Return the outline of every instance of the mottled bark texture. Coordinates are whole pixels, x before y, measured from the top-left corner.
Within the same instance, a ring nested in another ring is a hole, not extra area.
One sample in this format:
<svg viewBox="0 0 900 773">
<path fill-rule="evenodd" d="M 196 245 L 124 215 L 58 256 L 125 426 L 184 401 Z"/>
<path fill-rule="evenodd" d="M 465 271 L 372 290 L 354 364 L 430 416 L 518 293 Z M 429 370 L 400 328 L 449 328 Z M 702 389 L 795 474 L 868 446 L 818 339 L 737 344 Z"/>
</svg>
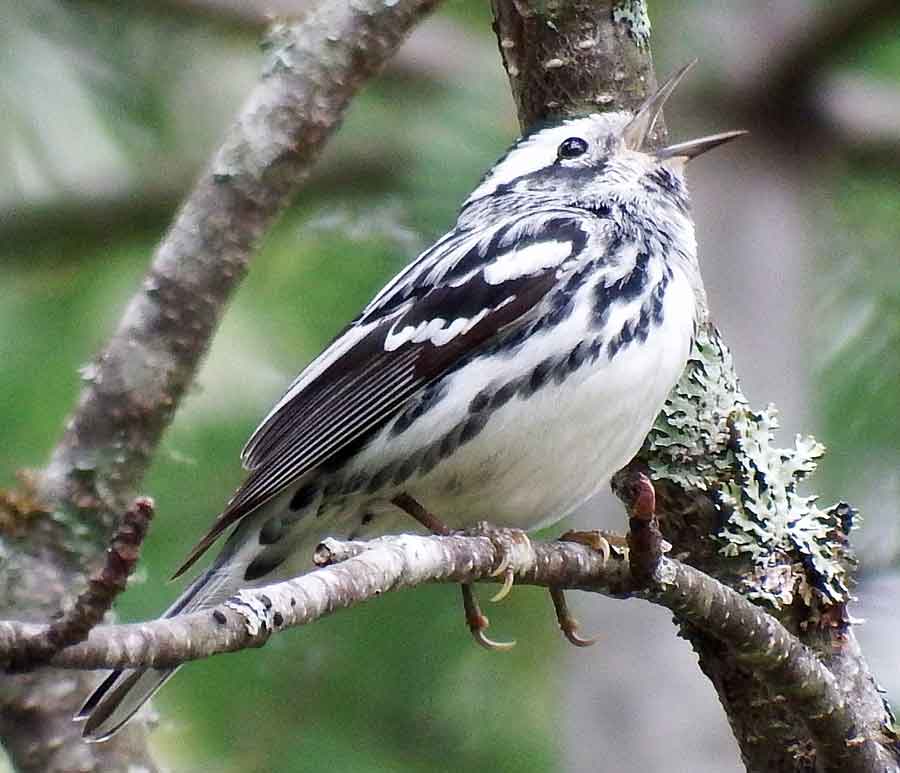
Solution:
<svg viewBox="0 0 900 773">
<path fill-rule="evenodd" d="M 502 59 L 508 75 L 522 128 L 526 130 L 537 124 L 559 120 L 568 116 L 613 110 L 635 110 L 655 88 L 656 82 L 649 46 L 649 22 L 644 2 L 613 2 L 609 0 L 575 0 L 560 2 L 511 2 L 507 0 L 494 0 L 495 29 Z M 652 142 L 657 141 L 663 129 L 661 123 Z"/>
<path fill-rule="evenodd" d="M 356 0 L 322 3 L 299 24 L 277 24 L 266 40 L 267 59 L 263 74 L 209 166 L 188 197 L 157 250 L 139 292 L 133 297 L 115 333 L 100 355 L 83 371 L 84 389 L 49 464 L 30 490 L 0 501 L 0 522 L 6 527 L 0 541 L 4 583 L 0 588 L 0 616 L 40 622 L 48 621 L 73 604 L 89 567 L 98 562 L 119 517 L 136 493 L 161 436 L 190 383 L 229 298 L 243 276 L 259 240 L 288 201 L 341 118 L 350 98 L 396 49 L 412 26 L 430 11 L 438 0 Z M 70 719 L 95 682 L 92 675 L 48 669 L 4 679 L 0 702 L 0 738 L 17 770 L 37 772 L 156 770 L 144 743 L 145 727 L 139 721 L 107 743 L 88 746 Z"/>
<path fill-rule="evenodd" d="M 699 625 L 686 610 L 676 610 L 675 620 L 698 653 L 702 670 L 713 682 L 738 741 L 746 767 L 751 771 L 858 770 L 897 770 L 898 747 L 891 716 L 862 657 L 846 613 L 848 561 L 846 539 L 853 519 L 839 517 L 840 505 L 823 514 L 795 495 L 796 485 L 815 465 L 819 447 L 798 448 L 779 464 L 765 414 L 748 411 L 726 348 L 711 325 L 704 335 L 714 343 L 698 350 L 661 421 L 668 426 L 651 438 L 625 478 L 650 470 L 658 493 L 658 511 L 665 536 L 674 545 L 673 554 L 754 599 L 785 625 L 787 651 L 797 652 L 805 641 L 829 667 L 830 701 L 823 704 L 806 694 L 807 682 L 794 671 L 769 670 L 745 649 L 766 642 L 767 629 L 748 628 L 743 646 Z M 585 2 L 578 0 L 494 0 L 496 34 L 524 130 L 537 122 L 590 111 L 633 109 L 656 86 L 649 47 L 650 25 L 644 0 Z M 694 451 L 700 454 L 731 444 L 741 452 L 750 448 L 774 464 L 758 468 L 722 458 L 717 470 L 677 469 Z M 680 408 L 696 401 L 698 389 L 720 393 L 708 403 L 735 415 L 734 423 L 711 421 L 698 410 L 696 424 L 684 423 Z M 798 537 L 785 550 L 773 533 L 789 533 L 791 523 L 808 522 L 821 543 L 833 543 L 823 554 Z M 770 487 L 782 496 L 771 508 L 776 518 L 757 516 L 759 499 Z M 664 133 L 663 128 L 649 145 L 658 148 Z M 828 529 L 829 512 L 842 527 Z M 685 451 L 680 458 L 670 452 L 674 445 Z"/>
</svg>

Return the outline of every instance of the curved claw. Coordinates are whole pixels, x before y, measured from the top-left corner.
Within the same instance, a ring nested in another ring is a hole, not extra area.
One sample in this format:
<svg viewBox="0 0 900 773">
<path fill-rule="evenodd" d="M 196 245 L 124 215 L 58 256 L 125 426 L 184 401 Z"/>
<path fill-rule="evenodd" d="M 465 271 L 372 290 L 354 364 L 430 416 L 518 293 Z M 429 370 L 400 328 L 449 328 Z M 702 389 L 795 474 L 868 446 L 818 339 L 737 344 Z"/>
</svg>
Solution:
<svg viewBox="0 0 900 773">
<path fill-rule="evenodd" d="M 473 637 L 477 643 L 489 650 L 496 651 L 507 651 L 517 644 L 514 640 L 510 642 L 498 642 L 489 638 L 484 632 L 489 626 L 489 620 L 481 611 L 478 601 L 470 584 L 462 584 L 461 586 L 467 625 Z"/>
<path fill-rule="evenodd" d="M 489 577 L 497 577 L 503 574 L 507 573 L 510 561 L 509 554 L 505 549 L 501 553 L 501 558 L 498 567 L 490 573 Z"/>
<path fill-rule="evenodd" d="M 604 565 L 608 562 L 611 556 L 613 539 L 617 545 L 623 547 L 627 545 L 626 539 L 617 535 L 608 535 L 598 530 L 586 531 L 569 530 L 559 537 L 560 541 L 572 542 L 584 545 L 601 554 Z"/>
<path fill-rule="evenodd" d="M 566 639 L 573 645 L 579 647 L 586 647 L 591 646 L 597 642 L 600 637 L 583 638 L 579 633 L 579 624 L 576 618 L 569 612 L 564 593 L 560 588 L 551 587 L 549 590 L 554 606 L 559 627 Z"/>
<path fill-rule="evenodd" d="M 595 645 L 600 638 L 596 636 L 587 638 L 583 638 L 579 635 L 578 630 L 579 626 L 577 620 L 572 618 L 570 627 L 563 627 L 561 624 L 561 629 L 566 639 L 573 645 L 577 647 L 587 647 Z"/>
<path fill-rule="evenodd" d="M 484 632 L 489 626 L 489 620 L 482 612 L 470 584 L 461 584 L 467 626 L 476 642 L 487 649 L 494 651 L 506 651 L 515 646 L 516 641 L 500 642 L 492 640 Z M 393 498 L 392 502 L 410 515 L 432 533 L 446 535 L 451 534 L 451 530 L 440 520 L 409 495 L 404 492 Z M 500 601 L 508 594 L 513 584 L 514 574 L 509 568 L 510 559 L 507 550 L 502 550 L 498 567 L 490 574 L 491 578 L 504 574 L 504 583 L 499 592 L 491 600 Z M 480 524 L 475 530 L 489 531 L 487 524 Z"/>
<path fill-rule="evenodd" d="M 504 642 L 499 642 L 491 639 L 484 633 L 484 629 L 478 629 L 471 632 L 476 642 L 485 648 L 492 651 L 510 651 L 516 644 L 515 640 Z"/>
<path fill-rule="evenodd" d="M 491 597 L 490 601 L 494 603 L 502 601 L 510 592 L 514 583 L 514 572 L 511 570 L 507 570 L 505 575 L 503 584 L 499 591 L 495 595 Z"/>
<path fill-rule="evenodd" d="M 598 548 L 603 558 L 603 564 L 604 566 L 609 562 L 611 554 L 611 547 L 609 541 L 606 539 L 601 537 L 600 541 L 598 543 L 599 547 Z"/>
</svg>

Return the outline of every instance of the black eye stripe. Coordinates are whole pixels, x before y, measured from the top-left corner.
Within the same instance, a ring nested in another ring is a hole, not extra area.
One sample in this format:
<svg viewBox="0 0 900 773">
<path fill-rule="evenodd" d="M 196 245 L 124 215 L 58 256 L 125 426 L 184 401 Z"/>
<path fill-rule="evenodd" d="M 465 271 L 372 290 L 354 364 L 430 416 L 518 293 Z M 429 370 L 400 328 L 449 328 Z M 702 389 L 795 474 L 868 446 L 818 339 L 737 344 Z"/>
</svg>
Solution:
<svg viewBox="0 0 900 773">
<path fill-rule="evenodd" d="M 558 159 L 569 159 L 576 158 L 587 152 L 588 148 L 588 144 L 584 139 L 577 137 L 571 137 L 564 140 L 558 147 L 557 156 Z"/>
</svg>

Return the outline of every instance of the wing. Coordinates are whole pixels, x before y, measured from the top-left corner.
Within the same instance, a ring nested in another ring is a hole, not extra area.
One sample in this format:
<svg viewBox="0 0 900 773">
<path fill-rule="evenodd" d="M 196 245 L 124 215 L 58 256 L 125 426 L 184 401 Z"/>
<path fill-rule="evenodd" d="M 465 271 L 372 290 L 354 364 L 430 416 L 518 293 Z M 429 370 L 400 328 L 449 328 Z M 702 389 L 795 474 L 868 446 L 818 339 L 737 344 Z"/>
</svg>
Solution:
<svg viewBox="0 0 900 773">
<path fill-rule="evenodd" d="M 192 552 L 176 576 L 186 570 L 226 528 L 279 493 L 300 476 L 323 463 L 393 415 L 414 394 L 501 331 L 525 319 L 556 283 L 560 271 L 577 260 L 592 228 L 585 215 L 566 209 L 507 219 L 486 231 L 453 231 L 428 250 L 384 288 L 349 327 L 305 369 L 250 438 L 241 457 L 250 474 L 211 529 Z"/>
</svg>

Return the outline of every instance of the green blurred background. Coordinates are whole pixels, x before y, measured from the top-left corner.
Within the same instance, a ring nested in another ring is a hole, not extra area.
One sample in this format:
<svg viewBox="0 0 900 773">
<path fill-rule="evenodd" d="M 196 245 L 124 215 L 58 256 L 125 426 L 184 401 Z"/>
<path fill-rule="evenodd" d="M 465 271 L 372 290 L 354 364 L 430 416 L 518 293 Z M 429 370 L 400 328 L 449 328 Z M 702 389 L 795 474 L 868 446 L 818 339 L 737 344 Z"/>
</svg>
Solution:
<svg viewBox="0 0 900 773">
<path fill-rule="evenodd" d="M 900 340 L 900 158 L 900 23 L 888 18 L 827 56 L 797 88 L 793 111 L 761 98 L 788 41 L 811 36 L 831 4 L 786 1 L 778 11 L 752 3 L 651 2 L 658 73 L 700 55 L 701 67 L 667 114 L 675 138 L 746 126 L 755 136 L 706 163 L 693 177 L 700 244 L 714 313 L 725 331 L 754 404 L 778 403 L 788 432 L 812 431 L 834 450 L 814 482 L 824 499 L 847 498 L 862 506 L 867 521 L 859 536 L 863 576 L 876 588 L 867 609 L 866 583 L 860 588 L 872 654 L 896 632 L 888 624 L 898 552 Z M 580 597 L 576 602 L 601 629 L 635 626 L 636 646 L 614 637 L 575 658 L 556 632 L 549 598 L 533 589 L 519 589 L 491 613 L 496 635 L 520 640 L 510 655 L 488 654 L 469 641 L 455 587 L 434 587 L 398 594 L 273 639 L 265 650 L 221 657 L 185 668 L 155 702 L 162 717 L 152 742 L 178 771 L 356 771 L 739 770 L 737 755 L 714 701 L 687 653 L 645 653 L 661 669 L 644 683 L 628 681 L 647 668 L 636 659 L 654 624 L 666 641 L 676 638 L 663 614 L 645 624 L 632 605 Z M 79 391 L 79 371 L 104 344 L 175 208 L 257 77 L 263 21 L 252 5 L 209 2 L 81 2 L 0 0 L 0 165 L 0 253 L 5 279 L 0 285 L 0 486 L 12 485 L 17 470 L 43 464 Z M 142 490 L 156 499 L 158 514 L 138 577 L 117 605 L 123 620 L 153 617 L 179 590 L 165 580 L 241 479 L 238 453 L 244 440 L 293 376 L 393 273 L 451 224 L 459 204 L 518 131 L 485 2 L 453 0 L 417 32 L 386 72 L 359 96 L 302 195 L 272 231 L 232 304 L 198 380 L 165 437 Z M 650 750 L 632 750 L 628 769 L 608 749 L 645 727 L 649 717 L 672 765 L 657 768 Z M 622 528 L 617 507 L 602 501 L 579 514 L 580 523 Z M 712 717 L 702 743 L 683 731 L 696 716 Z M 875 671 L 897 697 L 900 680 L 873 655 Z M 659 711 L 666 688 L 680 709 Z"/>
</svg>

